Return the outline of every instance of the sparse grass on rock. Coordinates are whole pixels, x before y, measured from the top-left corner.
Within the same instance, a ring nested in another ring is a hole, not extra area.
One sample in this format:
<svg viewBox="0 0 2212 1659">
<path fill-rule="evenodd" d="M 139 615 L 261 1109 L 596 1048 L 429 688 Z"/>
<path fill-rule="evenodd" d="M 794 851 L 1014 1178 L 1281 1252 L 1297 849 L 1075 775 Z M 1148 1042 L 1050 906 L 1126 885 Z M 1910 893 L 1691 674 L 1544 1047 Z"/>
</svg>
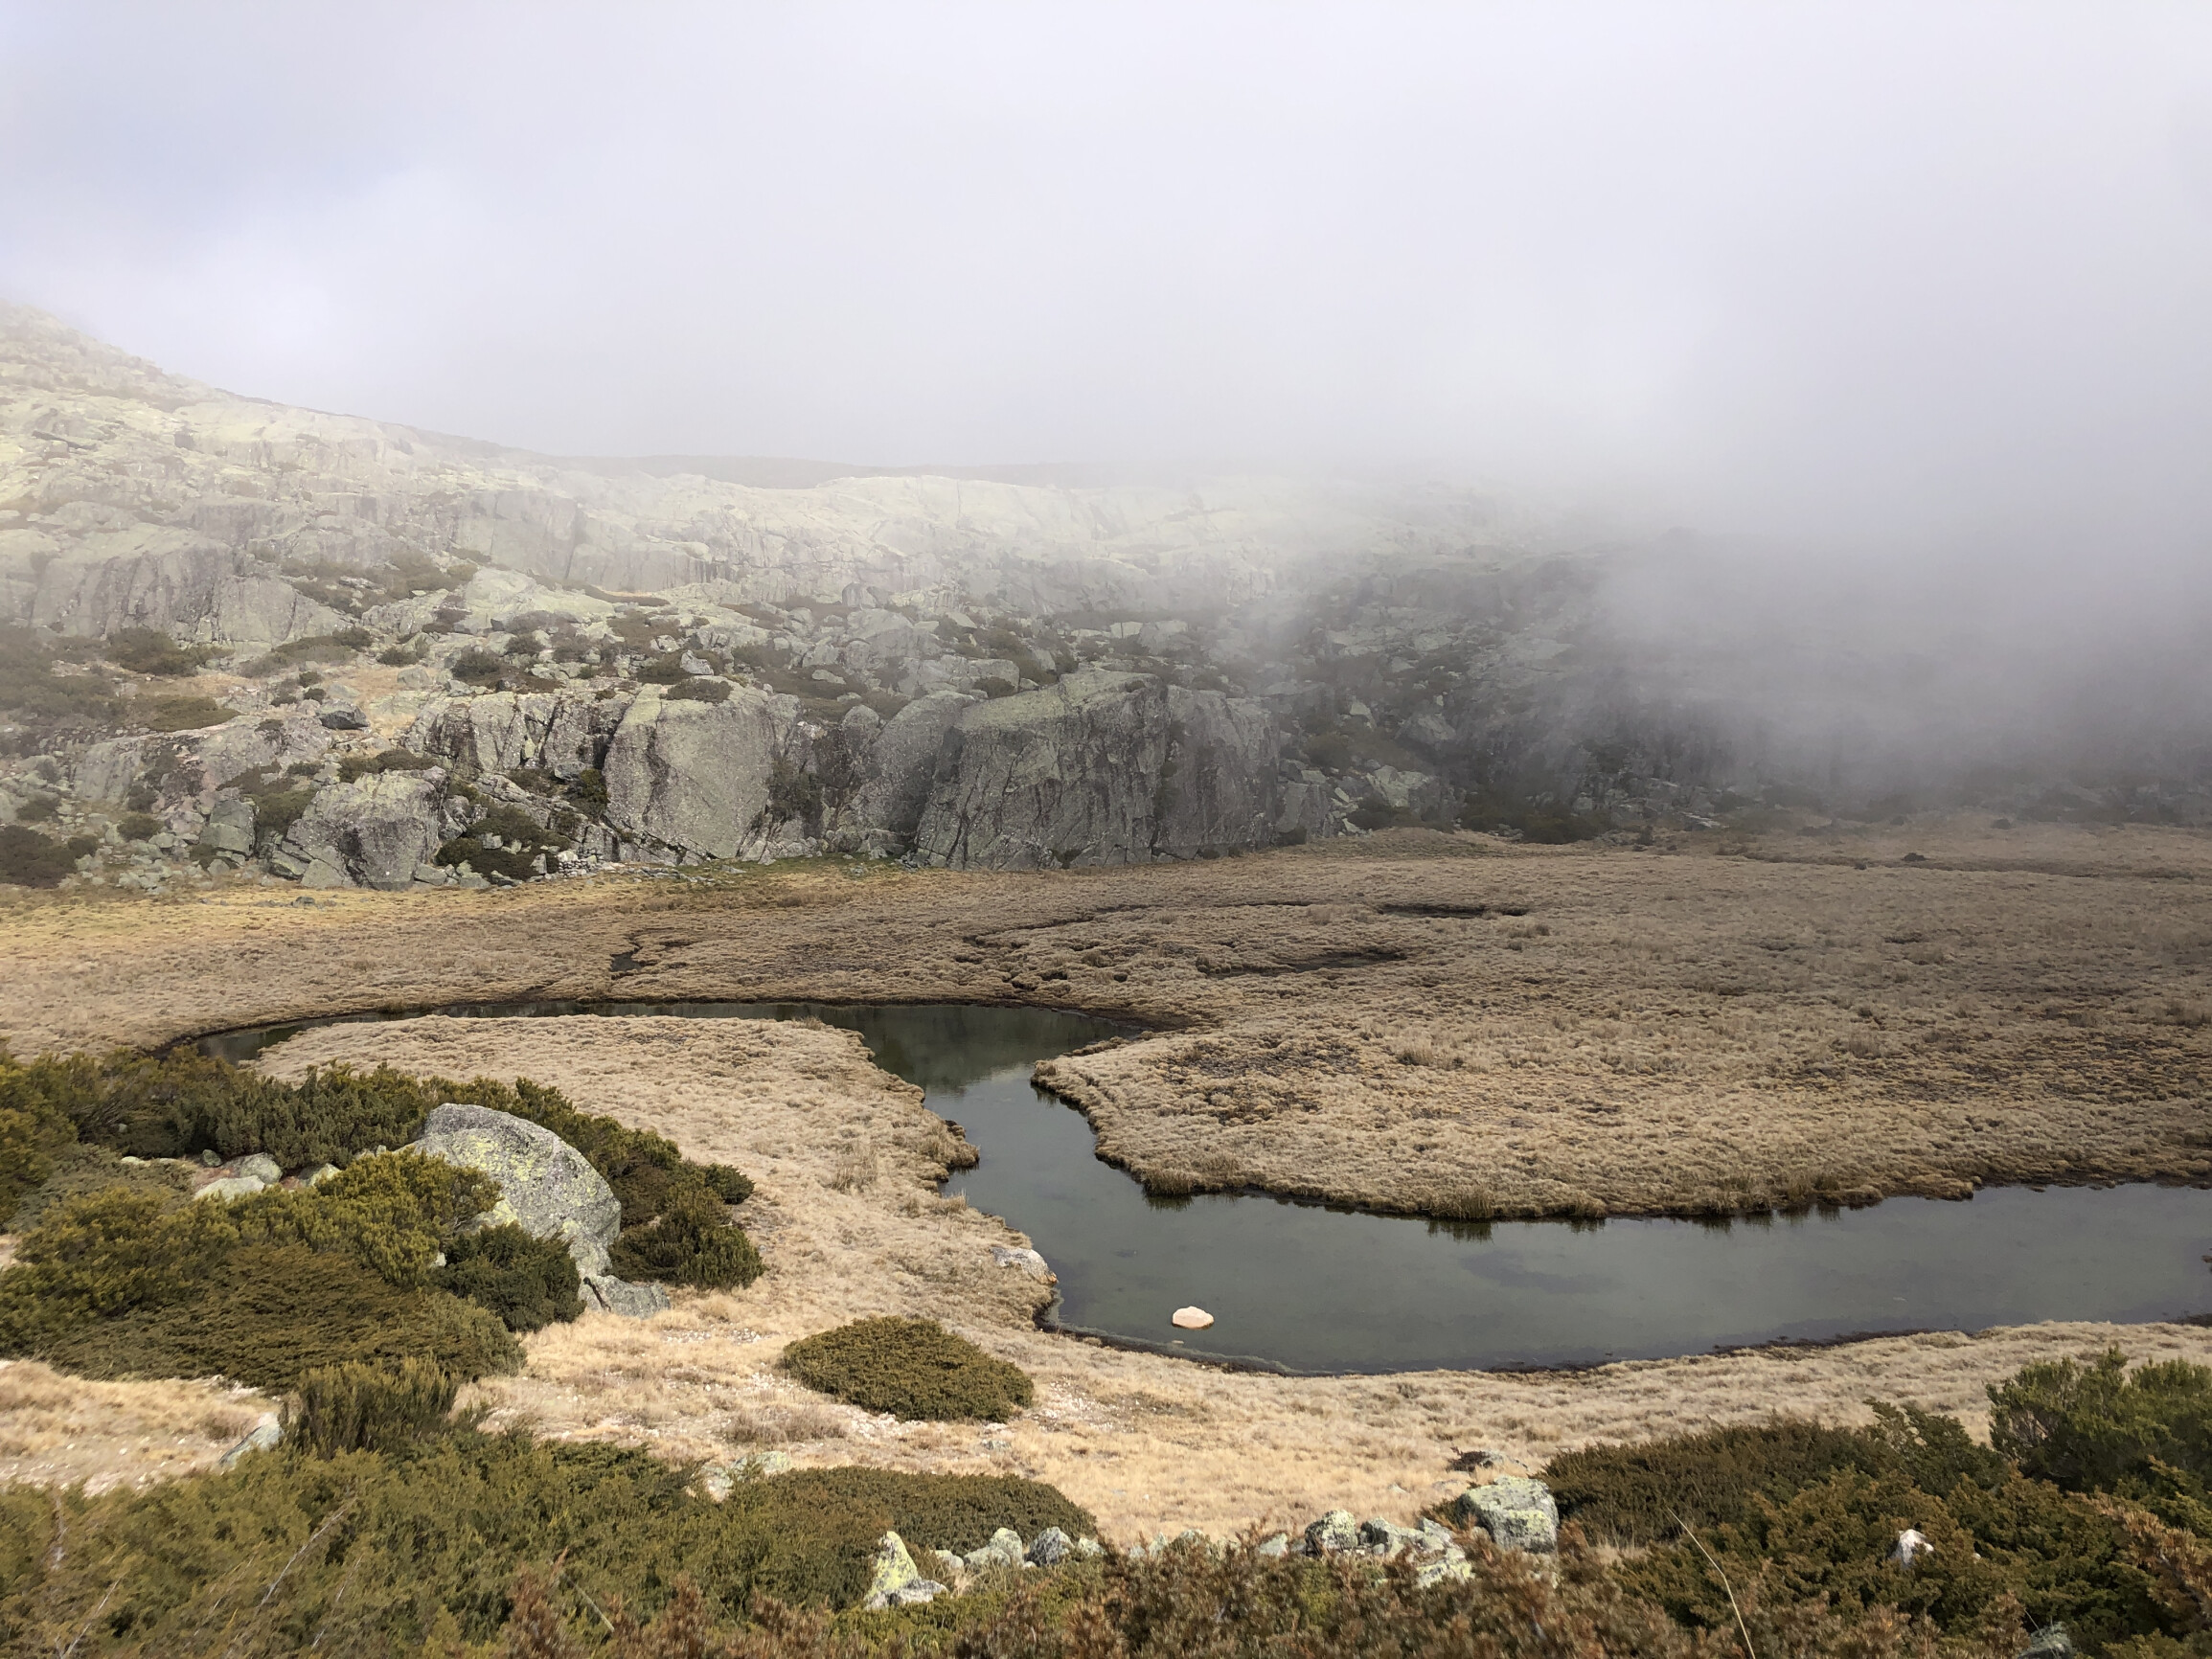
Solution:
<svg viewBox="0 0 2212 1659">
<path fill-rule="evenodd" d="M 852 1404 L 912 1420 L 1001 1420 L 1034 1401 L 1034 1386 L 1026 1374 L 928 1320 L 883 1316 L 859 1321 L 794 1342 L 785 1351 L 784 1367 L 806 1385 Z"/>
</svg>

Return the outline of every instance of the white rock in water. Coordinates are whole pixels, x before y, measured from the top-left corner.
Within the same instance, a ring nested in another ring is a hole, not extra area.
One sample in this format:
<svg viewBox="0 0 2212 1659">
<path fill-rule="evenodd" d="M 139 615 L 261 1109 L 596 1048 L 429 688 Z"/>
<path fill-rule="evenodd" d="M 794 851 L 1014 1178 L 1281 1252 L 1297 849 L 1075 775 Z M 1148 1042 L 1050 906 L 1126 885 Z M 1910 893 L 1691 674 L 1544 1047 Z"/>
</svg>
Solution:
<svg viewBox="0 0 2212 1659">
<path fill-rule="evenodd" d="M 1172 1324 L 1178 1328 L 1189 1329 L 1200 1329 L 1208 1328 L 1214 1324 L 1214 1316 L 1196 1306 L 1180 1307 L 1172 1315 Z"/>
</svg>

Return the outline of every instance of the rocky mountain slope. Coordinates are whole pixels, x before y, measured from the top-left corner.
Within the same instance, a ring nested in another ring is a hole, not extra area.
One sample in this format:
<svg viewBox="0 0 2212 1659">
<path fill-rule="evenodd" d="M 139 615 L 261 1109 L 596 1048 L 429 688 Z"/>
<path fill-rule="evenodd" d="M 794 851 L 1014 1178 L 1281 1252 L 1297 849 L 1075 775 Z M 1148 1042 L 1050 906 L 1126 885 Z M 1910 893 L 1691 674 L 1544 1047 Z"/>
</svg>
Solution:
<svg viewBox="0 0 2212 1659">
<path fill-rule="evenodd" d="M 1651 568 L 1664 547 L 1601 547 L 1470 490 L 1242 477 L 1179 488 L 834 472 L 807 466 L 564 460 L 242 398 L 171 375 L 23 308 L 0 307 L 0 815 L 14 816 L 0 878 L 172 881 L 191 858 L 323 885 L 516 880 L 601 860 L 759 859 L 832 851 L 993 869 L 1197 857 L 1416 821 L 1561 839 L 1810 802 L 1729 644 L 1643 625 L 1621 603 L 1623 570 Z M 2181 796 L 2161 784 L 2118 809 L 2171 812 Z M 790 475 L 799 488 L 735 481 Z"/>
</svg>

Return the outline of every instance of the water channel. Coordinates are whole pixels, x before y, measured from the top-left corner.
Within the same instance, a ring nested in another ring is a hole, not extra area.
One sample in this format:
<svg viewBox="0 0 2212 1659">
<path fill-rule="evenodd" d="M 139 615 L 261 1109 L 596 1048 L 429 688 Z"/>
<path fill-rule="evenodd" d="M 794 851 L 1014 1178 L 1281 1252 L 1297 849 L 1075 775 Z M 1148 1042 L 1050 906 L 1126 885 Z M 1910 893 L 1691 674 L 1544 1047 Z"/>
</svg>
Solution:
<svg viewBox="0 0 2212 1659">
<path fill-rule="evenodd" d="M 537 1003 L 457 1005 L 433 1011 L 475 1017 L 588 1014 L 817 1019 L 859 1033 L 879 1065 L 924 1087 L 932 1109 L 961 1124 L 983 1160 L 946 1187 L 1028 1234 L 1059 1276 L 1062 1324 L 1191 1353 L 1248 1359 L 1301 1372 L 1572 1365 L 1698 1352 L 1718 1347 L 1915 1329 L 1970 1329 L 2047 1320 L 2146 1321 L 2212 1309 L 2212 1192 L 2155 1186 L 1986 1190 L 1965 1203 L 1898 1197 L 1866 1209 L 1712 1224 L 1665 1218 L 1448 1226 L 1246 1194 L 1152 1199 L 1131 1176 L 1098 1160 L 1083 1116 L 1028 1082 L 1033 1063 L 1126 1029 L 1064 1011 L 948 1005 L 854 1007 L 798 1003 Z M 307 1024 L 205 1037 L 202 1051 L 241 1060 Z M 1177 1333 L 1167 1316 L 1184 1303 L 1205 1307 L 1218 1320 L 1206 1332 Z"/>
</svg>

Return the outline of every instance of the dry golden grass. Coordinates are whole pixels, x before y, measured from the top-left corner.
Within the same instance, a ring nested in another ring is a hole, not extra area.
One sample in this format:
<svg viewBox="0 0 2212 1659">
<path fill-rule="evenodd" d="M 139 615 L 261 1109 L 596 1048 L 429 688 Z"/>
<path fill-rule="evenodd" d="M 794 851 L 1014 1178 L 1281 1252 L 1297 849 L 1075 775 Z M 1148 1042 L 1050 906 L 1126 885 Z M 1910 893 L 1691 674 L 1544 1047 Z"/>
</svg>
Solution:
<svg viewBox="0 0 2212 1659">
<path fill-rule="evenodd" d="M 1961 1193 L 1979 1182 L 2212 1178 L 2200 1115 L 2212 1051 L 2212 837 L 2175 829 L 1920 829 L 1855 842 L 1791 838 L 1772 857 L 1719 856 L 1714 836 L 1670 851 L 1511 848 L 1483 837 L 1408 833 L 1196 865 L 1000 876 L 826 867 L 564 884 L 496 894 L 342 894 L 307 908 L 251 887 L 203 904 L 34 899 L 0 911 L 0 961 L 12 989 L 0 1033 L 17 1051 L 128 1041 L 364 1008 L 534 995 L 1025 1001 L 1130 1016 L 1160 1034 L 1047 1067 L 1046 1078 L 1090 1113 L 1106 1154 L 1167 1190 L 1244 1185 L 1389 1209 L 1466 1214 L 1711 1212 L 1897 1193 Z M 619 951 L 643 965 L 616 979 L 607 965 Z"/>
<path fill-rule="evenodd" d="M 140 1486 L 206 1467 L 245 1434 L 272 1403 L 252 1390 L 229 1388 L 218 1381 L 96 1382 L 61 1375 L 35 1361 L 0 1361 L 0 1485 L 82 1486 L 95 1492 L 122 1484 Z"/>
<path fill-rule="evenodd" d="M 1995 830 L 1962 825 L 1722 854 L 1713 836 L 1654 850 L 1536 849 L 1412 832 L 1197 865 L 1001 876 L 831 866 L 555 884 L 502 893 L 335 894 L 309 907 L 249 886 L 198 904 L 52 895 L 0 900 L 0 1033 L 16 1053 L 132 1042 L 359 1009 L 526 996 L 1021 1001 L 1129 1016 L 1159 1034 L 1060 1064 L 1053 1079 L 1086 1105 L 1110 1154 L 1163 1183 L 1261 1184 L 1389 1207 L 1660 1210 L 2002 1180 L 2208 1176 L 2200 1115 L 2212 1042 L 2212 838 L 2169 829 Z M 2105 1345 L 2212 1361 L 2212 1331 L 2072 1325 L 1645 1363 L 1543 1376 L 1452 1374 L 1315 1379 L 1232 1375 L 1035 1330 L 1045 1287 L 990 1261 L 1006 1229 L 931 1192 L 948 1145 L 911 1089 L 875 1071 L 847 1034 L 716 1021 L 428 1021 L 308 1033 L 271 1056 L 281 1069 L 320 1057 L 536 1078 L 756 1175 L 762 1190 L 743 1209 L 773 1271 L 744 1293 L 691 1298 L 643 1325 L 597 1316 L 532 1337 L 526 1375 L 484 1385 L 487 1402 L 559 1434 L 635 1438 L 688 1456 L 784 1445 L 802 1461 L 1025 1471 L 1058 1482 L 1117 1534 L 1301 1517 L 1329 1505 L 1403 1515 L 1443 1488 L 1453 1451 L 1484 1445 L 1527 1467 L 1565 1445 L 1795 1411 L 1851 1420 L 1870 1395 L 1975 1415 L 1982 1386 L 2030 1359 Z M 929 1313 L 1038 1377 L 1038 1405 L 1004 1430 L 891 1422 L 809 1396 L 773 1368 L 785 1342 L 865 1313 Z"/>
</svg>

